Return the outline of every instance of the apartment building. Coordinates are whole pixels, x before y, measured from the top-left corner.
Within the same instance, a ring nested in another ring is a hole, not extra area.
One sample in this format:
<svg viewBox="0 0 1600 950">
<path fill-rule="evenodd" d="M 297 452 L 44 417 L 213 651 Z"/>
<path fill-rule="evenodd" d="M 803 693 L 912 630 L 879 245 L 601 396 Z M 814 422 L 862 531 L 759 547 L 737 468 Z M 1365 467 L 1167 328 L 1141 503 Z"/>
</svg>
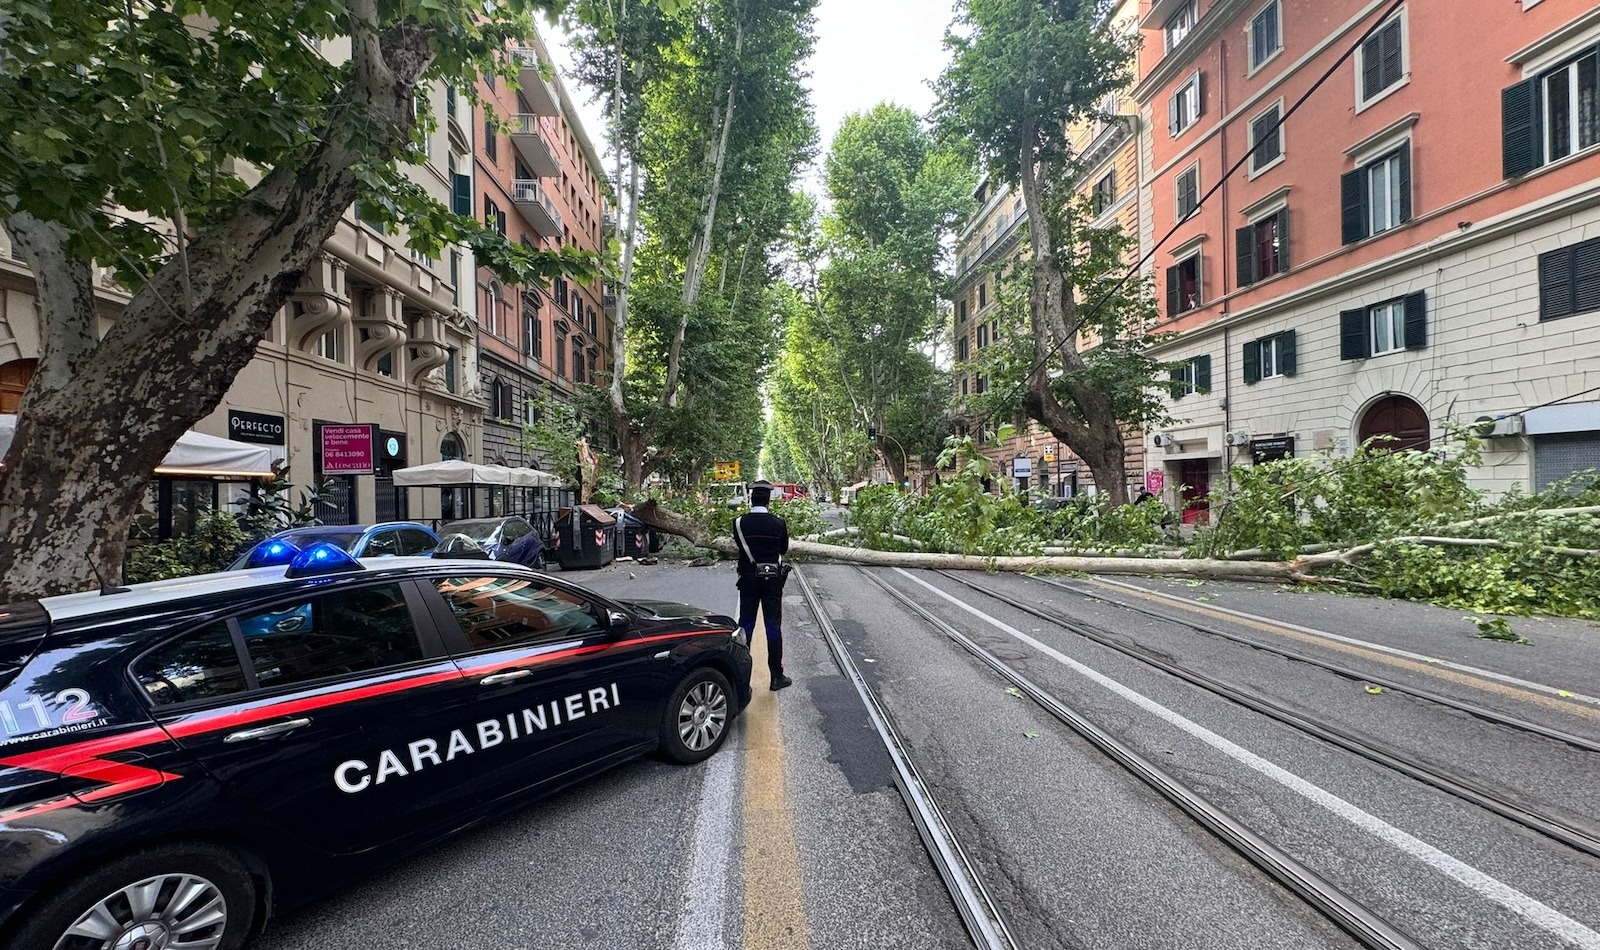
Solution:
<svg viewBox="0 0 1600 950">
<path fill-rule="evenodd" d="M 1587 0 L 1143 0 L 1140 82 L 1141 243 L 1157 248 L 1151 274 L 1162 297 L 1160 357 L 1181 364 L 1169 381 L 1175 425 L 1149 435 L 1149 476 L 1192 521 L 1206 517 L 1200 496 L 1237 466 L 1321 450 L 1342 456 L 1371 436 L 1391 436 L 1399 446 L 1440 445 L 1449 423 L 1476 423 L 1489 438 L 1479 481 L 1487 489 L 1540 488 L 1577 469 L 1600 465 L 1600 10 Z"/>
<path fill-rule="evenodd" d="M 954 284 L 953 344 L 957 368 L 993 344 L 999 333 L 1026 329 L 1026 310 L 999 309 L 1001 266 L 1008 261 L 1026 266 L 1023 240 L 1028 213 L 1019 189 L 984 179 L 973 194 L 979 207 L 957 237 L 957 267 Z M 1126 95 L 1114 94 L 1098 105 L 1101 117 L 1070 130 L 1071 147 L 1078 160 L 1075 175 L 1079 193 L 1089 199 L 1097 216 L 1089 224 L 1094 228 L 1119 227 L 1131 236 L 1139 232 L 1140 169 L 1137 146 L 1138 115 L 1134 101 Z M 1022 420 L 1017 435 L 1001 444 L 982 449 L 1000 476 L 1014 489 L 1061 497 L 1097 490 L 1089 467 L 1050 432 L 1032 420 Z M 984 393 L 992 382 L 979 372 L 959 373 L 953 388 L 958 407 L 969 396 Z M 1127 443 L 1127 469 L 1130 486 L 1142 480 L 1144 442 L 1142 433 L 1130 432 Z M 1117 28 L 1132 30 L 1138 21 L 1136 0 L 1124 0 L 1110 15 Z M 961 420 L 957 431 L 975 433 L 976 419 Z M 1093 345 L 1093 339 L 1080 339 L 1080 350 Z"/>
<path fill-rule="evenodd" d="M 475 154 L 477 212 L 485 223 L 513 241 L 539 248 L 570 246 L 597 253 L 603 246 L 607 204 L 604 169 L 560 77 L 545 78 L 551 57 L 536 33 L 528 44 L 509 51 L 519 65 L 518 88 L 485 76 L 477 90 L 486 106 L 477 109 L 478 147 Z M 557 278 L 549 288 L 507 286 L 486 268 L 478 270 L 476 281 L 481 386 L 489 402 L 483 438 L 485 459 L 512 465 L 539 465 L 524 439 L 525 426 L 535 421 L 534 399 L 544 394 L 571 400 L 580 384 L 596 384 L 611 368 L 611 319 L 600 280 L 585 285 Z"/>
<path fill-rule="evenodd" d="M 444 261 L 430 260 L 405 248 L 405 235 L 358 206 L 350 208 L 218 408 L 193 428 L 202 434 L 268 445 L 288 463 L 288 478 L 299 487 L 322 486 L 317 515 L 329 524 L 457 516 L 451 492 L 393 487 L 394 469 L 450 458 L 479 460 L 483 406 L 476 379 L 466 371 L 477 364 L 473 295 L 460 284 L 476 270 L 469 251 L 455 248 Z M 33 280 L 0 231 L 0 412 L 13 411 L 35 368 L 41 349 Z M 231 506 L 245 486 L 208 479 L 161 478 L 153 482 L 135 537 L 163 537 L 182 532 L 206 512 Z M 449 203 L 460 173 L 470 174 L 471 131 L 442 121 L 425 144 L 426 163 L 405 170 L 439 200 Z M 130 296 L 103 272 L 94 288 L 106 323 L 114 321 Z M 442 85 L 427 91 L 434 115 L 448 115 L 452 96 Z M 324 448 L 337 443 L 344 461 L 324 460 Z M 349 53 L 331 42 L 323 53 L 338 61 Z"/>
</svg>

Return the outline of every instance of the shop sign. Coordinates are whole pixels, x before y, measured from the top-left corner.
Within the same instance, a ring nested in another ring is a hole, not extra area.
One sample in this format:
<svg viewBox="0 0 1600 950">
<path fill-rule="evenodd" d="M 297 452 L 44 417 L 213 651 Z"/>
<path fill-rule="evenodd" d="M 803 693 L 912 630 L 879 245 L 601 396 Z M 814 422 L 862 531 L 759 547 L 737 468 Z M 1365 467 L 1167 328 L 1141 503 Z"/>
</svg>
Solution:
<svg viewBox="0 0 1600 950">
<path fill-rule="evenodd" d="M 1019 478 L 1026 477 L 1030 477 L 1032 473 L 1032 459 L 1026 456 L 1017 456 L 1013 463 L 1013 476 Z"/>
<path fill-rule="evenodd" d="M 285 445 L 285 421 L 282 415 L 265 414 L 233 410 L 228 412 L 228 438 L 235 441 L 280 446 Z"/>
<path fill-rule="evenodd" d="M 1257 439 L 1251 442 L 1252 461 L 1256 464 L 1290 458 L 1294 457 L 1295 440 L 1293 436 Z"/>
<path fill-rule="evenodd" d="M 371 475 L 375 468 L 374 438 L 377 427 L 370 425 L 358 424 L 354 425 L 323 425 L 320 430 L 321 450 L 321 471 L 323 475 Z"/>
<path fill-rule="evenodd" d="M 1164 488 L 1165 480 L 1164 471 L 1160 469 L 1149 469 L 1145 475 L 1145 486 L 1147 490 L 1153 493 L 1160 493 Z"/>
</svg>

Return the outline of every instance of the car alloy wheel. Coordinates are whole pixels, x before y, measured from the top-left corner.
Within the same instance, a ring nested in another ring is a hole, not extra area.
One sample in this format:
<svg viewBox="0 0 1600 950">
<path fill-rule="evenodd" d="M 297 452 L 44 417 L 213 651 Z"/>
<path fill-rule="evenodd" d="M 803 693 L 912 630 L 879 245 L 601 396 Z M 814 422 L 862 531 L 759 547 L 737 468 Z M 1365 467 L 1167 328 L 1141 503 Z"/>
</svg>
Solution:
<svg viewBox="0 0 1600 950">
<path fill-rule="evenodd" d="M 721 737 L 727 725 L 728 713 L 727 695 L 718 682 L 707 680 L 695 684 L 684 697 L 677 714 L 677 728 L 679 737 L 686 748 L 693 753 L 703 752 L 714 746 Z"/>
<path fill-rule="evenodd" d="M 213 950 L 220 945 L 227 930 L 227 903 L 217 885 L 198 875 L 174 873 L 147 878 L 123 887 L 105 897 L 78 918 L 57 941 L 54 950 Z"/>
</svg>

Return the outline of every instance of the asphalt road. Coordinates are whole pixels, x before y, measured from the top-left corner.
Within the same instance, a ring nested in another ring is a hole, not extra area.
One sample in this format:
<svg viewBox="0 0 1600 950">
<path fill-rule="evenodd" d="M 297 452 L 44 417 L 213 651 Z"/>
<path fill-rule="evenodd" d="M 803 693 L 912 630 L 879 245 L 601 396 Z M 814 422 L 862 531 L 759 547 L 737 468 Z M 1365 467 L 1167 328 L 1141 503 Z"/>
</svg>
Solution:
<svg viewBox="0 0 1600 950">
<path fill-rule="evenodd" d="M 951 948 L 972 946 L 892 781 L 889 762 L 853 688 L 838 671 L 795 584 L 784 601 L 789 691 L 767 692 L 762 636 L 757 632 L 757 698 L 720 754 L 694 768 L 641 760 L 526 808 L 275 922 L 261 949 L 426 946 L 461 948 Z M 852 567 L 805 567 L 832 619 L 1026 948 L 1266 949 L 1355 947 L 1349 937 L 1029 701 Z M 880 570 L 876 574 L 1433 950 L 1600 950 L 1600 862 L 1385 768 L 1335 748 L 937 574 Z M 1600 740 L 1600 629 L 1579 622 L 1513 622 L 1532 647 L 1477 640 L 1459 611 L 1244 585 L 1133 582 L 1187 602 L 1153 601 L 1126 587 L 1083 579 L 1065 584 L 1115 601 L 1109 604 L 1026 576 L 964 577 L 1345 730 L 1501 790 L 1557 818 L 1600 826 L 1600 756 L 1327 671 L 1271 650 L 1283 645 Z M 624 564 L 572 577 L 611 596 L 674 599 L 731 614 L 736 607 L 731 568 Z M 1251 636 L 1259 648 L 1227 641 L 1197 626 Z"/>
</svg>

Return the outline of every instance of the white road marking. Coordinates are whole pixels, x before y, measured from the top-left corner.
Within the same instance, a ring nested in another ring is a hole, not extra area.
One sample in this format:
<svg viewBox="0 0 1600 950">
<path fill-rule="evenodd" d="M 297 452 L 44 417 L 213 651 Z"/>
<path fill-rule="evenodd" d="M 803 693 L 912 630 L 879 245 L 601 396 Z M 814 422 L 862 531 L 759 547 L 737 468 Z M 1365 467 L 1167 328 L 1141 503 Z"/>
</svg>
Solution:
<svg viewBox="0 0 1600 950">
<path fill-rule="evenodd" d="M 1574 946 L 1590 950 L 1600 950 L 1600 933 L 1344 800 L 1073 659 L 1033 637 L 989 615 L 898 567 L 896 572 L 1010 636 L 1052 658 L 1107 689 L 1374 836 Z"/>
<path fill-rule="evenodd" d="M 725 747 L 702 764 L 703 782 L 696 810 L 690 865 L 685 882 L 685 900 L 674 950 L 723 950 L 727 945 L 725 930 L 729 901 L 733 898 L 730 871 L 732 852 L 738 841 L 738 825 L 734 804 L 737 797 L 739 756 Z"/>
<path fill-rule="evenodd" d="M 1410 659 L 1584 703 L 1600 705 L 1600 698 L 1463 664 L 1457 663 L 1394 647 L 1339 635 L 1272 618 L 1264 617 L 1211 603 L 1198 603 L 1165 592 L 1105 578 L 1095 578 L 1098 583 L 1175 601 L 1186 606 L 1281 627 L 1301 633 L 1374 651 Z"/>
</svg>

